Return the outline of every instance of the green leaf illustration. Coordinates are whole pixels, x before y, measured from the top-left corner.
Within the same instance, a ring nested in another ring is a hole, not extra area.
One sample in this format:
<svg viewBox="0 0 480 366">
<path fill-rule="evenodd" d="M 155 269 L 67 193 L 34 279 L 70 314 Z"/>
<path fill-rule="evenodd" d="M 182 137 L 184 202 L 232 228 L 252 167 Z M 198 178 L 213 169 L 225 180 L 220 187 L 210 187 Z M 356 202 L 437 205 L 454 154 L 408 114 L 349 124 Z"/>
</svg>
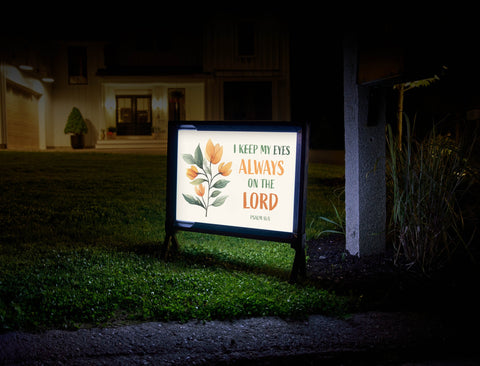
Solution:
<svg viewBox="0 0 480 366">
<path fill-rule="evenodd" d="M 196 205 L 201 206 L 199 207 L 205 208 L 202 202 L 196 197 L 194 197 L 190 195 L 182 194 L 184 198 L 189 204 Z"/>
<path fill-rule="evenodd" d="M 220 180 L 219 180 L 211 187 L 214 188 L 223 188 L 231 181 L 222 179 Z"/>
<path fill-rule="evenodd" d="M 186 163 L 189 164 L 196 164 L 196 162 L 192 155 L 190 154 L 183 154 L 183 158 Z"/>
<path fill-rule="evenodd" d="M 214 191 L 213 191 L 211 195 L 209 196 L 213 198 L 214 198 L 221 194 L 221 191 L 220 190 L 216 190 Z"/>
<path fill-rule="evenodd" d="M 195 163 L 198 167 L 202 167 L 203 165 L 203 155 L 199 144 L 195 150 L 195 154 L 194 159 L 195 159 Z"/>
<path fill-rule="evenodd" d="M 190 182 L 193 185 L 198 185 L 202 184 L 202 183 L 207 181 L 206 179 L 202 178 L 198 178 Z"/>
<path fill-rule="evenodd" d="M 218 197 L 212 204 L 212 206 L 217 207 L 221 206 L 225 201 L 228 197 L 229 196 L 220 196 L 222 197 Z"/>
</svg>

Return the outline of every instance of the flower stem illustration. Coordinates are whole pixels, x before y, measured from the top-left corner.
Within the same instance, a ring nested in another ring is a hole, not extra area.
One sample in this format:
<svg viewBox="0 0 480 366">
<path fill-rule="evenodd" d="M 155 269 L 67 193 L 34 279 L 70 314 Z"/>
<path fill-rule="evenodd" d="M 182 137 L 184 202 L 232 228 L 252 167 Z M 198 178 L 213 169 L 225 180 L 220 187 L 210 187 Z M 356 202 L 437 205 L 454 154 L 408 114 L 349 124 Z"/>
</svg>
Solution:
<svg viewBox="0 0 480 366">
<path fill-rule="evenodd" d="M 223 154 L 223 145 L 215 144 L 209 139 L 206 145 L 205 154 L 205 158 L 199 144 L 193 154 L 183 154 L 183 158 L 186 163 L 192 166 L 186 170 L 186 175 L 191 182 L 195 187 L 196 196 L 186 194 L 182 194 L 185 200 L 190 204 L 202 207 L 205 211 L 205 217 L 208 217 L 208 210 L 210 206 L 214 207 L 218 207 L 224 204 L 228 196 L 221 196 L 221 189 L 225 188 L 230 181 L 222 178 L 231 174 L 232 170 L 232 162 L 220 162 Z M 218 164 L 217 173 L 213 175 L 212 167 Z"/>
</svg>

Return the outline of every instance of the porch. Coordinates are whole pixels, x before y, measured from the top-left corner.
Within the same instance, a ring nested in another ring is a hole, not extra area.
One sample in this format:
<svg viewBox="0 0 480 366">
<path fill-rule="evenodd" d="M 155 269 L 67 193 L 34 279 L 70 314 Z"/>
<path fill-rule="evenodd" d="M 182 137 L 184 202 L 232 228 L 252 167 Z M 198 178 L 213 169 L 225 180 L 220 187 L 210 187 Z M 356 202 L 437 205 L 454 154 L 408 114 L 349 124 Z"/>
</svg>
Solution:
<svg viewBox="0 0 480 366">
<path fill-rule="evenodd" d="M 97 140 L 95 147 L 96 150 L 112 151 L 117 150 L 148 150 L 157 152 L 159 154 L 167 154 L 167 138 L 160 138 L 153 136 L 117 136 L 116 138 L 110 139 Z"/>
</svg>

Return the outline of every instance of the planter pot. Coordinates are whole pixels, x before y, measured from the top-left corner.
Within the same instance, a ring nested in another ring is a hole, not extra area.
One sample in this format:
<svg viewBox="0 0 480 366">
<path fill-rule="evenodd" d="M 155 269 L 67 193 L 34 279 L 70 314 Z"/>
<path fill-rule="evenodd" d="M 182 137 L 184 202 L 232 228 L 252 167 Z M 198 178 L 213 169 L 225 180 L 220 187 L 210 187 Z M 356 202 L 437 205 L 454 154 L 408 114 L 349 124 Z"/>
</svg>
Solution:
<svg viewBox="0 0 480 366">
<path fill-rule="evenodd" d="M 84 135 L 71 135 L 71 145 L 73 149 L 83 149 L 84 147 Z"/>
</svg>

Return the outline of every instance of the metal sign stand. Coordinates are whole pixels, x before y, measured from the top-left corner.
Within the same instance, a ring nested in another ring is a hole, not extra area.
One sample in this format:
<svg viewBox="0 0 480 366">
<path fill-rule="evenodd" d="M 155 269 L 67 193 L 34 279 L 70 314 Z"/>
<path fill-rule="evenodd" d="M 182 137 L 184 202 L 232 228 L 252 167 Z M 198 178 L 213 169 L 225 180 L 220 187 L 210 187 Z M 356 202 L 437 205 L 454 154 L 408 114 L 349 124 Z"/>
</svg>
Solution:
<svg viewBox="0 0 480 366">
<path fill-rule="evenodd" d="M 166 229 L 166 234 L 162 247 L 161 254 L 161 258 L 165 260 L 171 252 L 177 253 L 179 245 L 174 230 L 171 228 Z"/>
<path fill-rule="evenodd" d="M 306 275 L 306 265 L 305 244 L 304 235 L 301 236 L 304 237 L 295 244 L 292 244 L 292 247 L 295 251 L 295 255 L 293 263 L 289 283 L 296 283 L 300 277 L 301 279 L 305 279 Z"/>
<path fill-rule="evenodd" d="M 179 245 L 175 234 L 177 230 L 185 230 L 239 237 L 252 238 L 269 241 L 286 242 L 291 244 L 291 248 L 295 250 L 295 255 L 290 276 L 289 283 L 296 283 L 298 279 L 306 277 L 305 232 L 308 162 L 309 140 L 309 125 L 305 124 L 301 134 L 301 153 L 300 164 L 296 166 L 299 171 L 299 182 L 297 182 L 300 186 L 297 216 L 297 231 L 294 235 L 287 238 L 274 235 L 276 233 L 264 235 L 259 235 L 254 233 L 240 232 L 238 230 L 199 228 L 186 228 L 176 225 L 175 212 L 176 163 L 175 160 L 178 144 L 174 129 L 169 127 L 168 148 L 169 162 L 167 166 L 167 200 L 165 230 L 165 237 L 161 251 L 161 256 L 164 260 L 173 252 L 177 252 Z"/>
<path fill-rule="evenodd" d="M 305 279 L 306 275 L 306 267 L 305 244 L 305 240 L 304 239 L 296 241 L 290 245 L 295 251 L 295 255 L 290 276 L 289 283 L 297 283 L 299 278 Z M 161 252 L 161 258 L 166 260 L 170 254 L 177 252 L 179 247 L 178 241 L 176 237 L 175 232 L 172 228 L 169 228 L 166 233 Z"/>
</svg>

